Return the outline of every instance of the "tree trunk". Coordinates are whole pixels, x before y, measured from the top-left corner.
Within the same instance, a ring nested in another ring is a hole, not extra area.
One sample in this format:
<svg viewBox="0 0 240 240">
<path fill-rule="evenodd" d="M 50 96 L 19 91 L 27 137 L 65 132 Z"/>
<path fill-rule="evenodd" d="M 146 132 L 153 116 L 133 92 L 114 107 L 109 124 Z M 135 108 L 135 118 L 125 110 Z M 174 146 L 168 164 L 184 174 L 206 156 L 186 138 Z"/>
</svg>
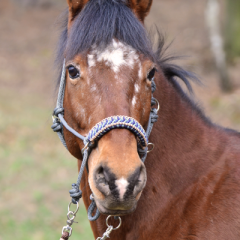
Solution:
<svg viewBox="0 0 240 240">
<path fill-rule="evenodd" d="M 227 12 L 226 27 L 225 32 L 227 57 L 230 61 L 235 59 L 233 58 L 240 57 L 240 0 L 227 0 Z"/>
<path fill-rule="evenodd" d="M 206 11 L 206 15 L 207 25 L 208 25 L 211 44 L 211 46 L 217 69 L 219 74 L 220 80 L 220 85 L 222 90 L 226 92 L 231 90 L 232 88 L 230 83 L 226 64 L 224 48 L 224 43 L 222 35 L 221 37 L 220 25 L 219 10 L 220 8 L 218 0 L 208 0 L 207 5 Z M 235 1 L 237 0 L 232 0 Z"/>
</svg>

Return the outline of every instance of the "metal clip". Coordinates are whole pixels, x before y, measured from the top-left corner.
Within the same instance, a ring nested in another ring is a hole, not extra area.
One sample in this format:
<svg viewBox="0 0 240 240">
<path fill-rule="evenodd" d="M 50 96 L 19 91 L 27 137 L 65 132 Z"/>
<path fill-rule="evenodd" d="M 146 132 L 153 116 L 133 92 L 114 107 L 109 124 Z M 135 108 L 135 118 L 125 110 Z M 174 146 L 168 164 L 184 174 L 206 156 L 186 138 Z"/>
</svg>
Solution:
<svg viewBox="0 0 240 240">
<path fill-rule="evenodd" d="M 97 240 L 106 240 L 106 239 L 111 237 L 109 236 L 113 229 L 113 226 L 110 226 L 110 228 L 109 226 L 105 232 L 102 237 L 98 237 Z"/>
<path fill-rule="evenodd" d="M 79 203 L 77 201 L 77 208 L 75 212 L 74 211 L 72 215 L 74 215 L 75 216 L 79 209 Z M 71 212 L 73 211 L 70 211 L 70 207 L 72 203 L 71 201 L 68 206 L 68 212 Z"/>
<path fill-rule="evenodd" d="M 108 224 L 108 222 L 109 218 L 113 216 L 111 215 L 109 215 L 106 220 L 106 224 L 108 228 L 107 229 L 104 233 L 102 237 L 99 237 L 95 240 L 106 240 L 106 239 L 111 237 L 109 236 L 110 234 L 113 230 L 118 230 L 116 229 L 120 228 L 122 221 L 121 223 L 121 218 L 119 217 L 118 216 L 119 224 L 116 228 L 112 228 L 114 227 Z"/>
<path fill-rule="evenodd" d="M 69 232 L 69 238 L 72 234 L 72 230 L 71 225 L 74 223 L 78 223 L 74 221 L 74 220 L 76 216 L 77 211 L 78 213 L 79 208 L 79 204 L 77 201 L 77 208 L 75 212 L 71 211 L 70 212 L 70 207 L 72 203 L 71 201 L 68 206 L 68 211 L 67 216 L 68 220 L 67 221 L 67 225 L 62 228 L 62 235 L 65 232 Z"/>
<path fill-rule="evenodd" d="M 72 234 L 72 228 L 68 225 L 66 226 L 64 226 L 62 230 L 62 234 L 65 232 L 69 232 L 69 238 Z"/>
</svg>

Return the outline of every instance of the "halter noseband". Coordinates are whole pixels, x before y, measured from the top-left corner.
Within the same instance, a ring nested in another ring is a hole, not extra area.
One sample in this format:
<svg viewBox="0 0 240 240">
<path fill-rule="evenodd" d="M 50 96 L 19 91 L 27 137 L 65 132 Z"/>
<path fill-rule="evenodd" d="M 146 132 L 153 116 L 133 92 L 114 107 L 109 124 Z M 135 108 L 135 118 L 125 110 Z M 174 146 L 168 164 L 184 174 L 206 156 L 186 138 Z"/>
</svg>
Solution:
<svg viewBox="0 0 240 240">
<path fill-rule="evenodd" d="M 52 127 L 53 131 L 57 133 L 63 145 L 67 148 L 63 133 L 63 126 L 69 131 L 84 142 L 84 147 L 82 150 L 83 158 L 77 181 L 76 183 L 72 184 L 72 189 L 69 191 L 72 198 L 72 203 L 76 204 L 82 196 L 82 192 L 79 188 L 80 183 L 84 170 L 87 165 L 87 161 L 95 142 L 99 140 L 102 136 L 113 129 L 127 129 L 133 133 L 137 137 L 138 141 L 138 152 L 141 158 L 142 162 L 144 162 L 147 156 L 148 150 L 148 138 L 152 130 L 153 123 L 157 121 L 158 116 L 159 104 L 157 100 L 152 96 L 151 101 L 151 106 L 158 104 L 158 109 L 154 108 L 151 108 L 148 124 L 146 132 L 138 121 L 133 118 L 126 116 L 112 116 L 102 120 L 98 123 L 91 129 L 86 137 L 80 134 L 68 125 L 64 118 L 64 111 L 63 104 L 65 88 L 65 81 L 66 75 L 65 60 L 64 60 L 61 77 L 56 107 L 53 112 L 53 123 Z M 97 208 L 95 216 L 91 216 L 93 212 L 96 207 L 96 204 L 92 195 L 91 195 L 90 199 L 93 200 L 88 209 L 88 217 L 90 221 L 94 221 L 98 218 L 100 214 Z M 154 80 L 151 80 L 151 86 L 152 94 L 156 90 L 156 86 Z"/>
</svg>

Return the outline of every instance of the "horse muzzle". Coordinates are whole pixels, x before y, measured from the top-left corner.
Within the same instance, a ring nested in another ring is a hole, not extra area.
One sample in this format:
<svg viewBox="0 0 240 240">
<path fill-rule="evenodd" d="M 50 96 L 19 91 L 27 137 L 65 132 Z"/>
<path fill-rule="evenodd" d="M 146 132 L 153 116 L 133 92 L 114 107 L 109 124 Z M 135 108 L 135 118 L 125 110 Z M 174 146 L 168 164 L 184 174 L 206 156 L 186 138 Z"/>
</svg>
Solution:
<svg viewBox="0 0 240 240">
<path fill-rule="evenodd" d="M 142 162 L 141 165 L 134 170 L 127 178 L 121 177 L 117 178 L 115 174 L 106 166 L 101 165 L 96 168 L 93 174 L 93 179 L 94 189 L 92 188 L 94 196 L 95 201 L 100 212 L 104 214 L 121 215 L 128 214 L 132 212 L 136 209 L 137 203 L 144 188 L 147 180 L 146 169 Z M 95 189 L 96 194 L 94 194 Z"/>
</svg>

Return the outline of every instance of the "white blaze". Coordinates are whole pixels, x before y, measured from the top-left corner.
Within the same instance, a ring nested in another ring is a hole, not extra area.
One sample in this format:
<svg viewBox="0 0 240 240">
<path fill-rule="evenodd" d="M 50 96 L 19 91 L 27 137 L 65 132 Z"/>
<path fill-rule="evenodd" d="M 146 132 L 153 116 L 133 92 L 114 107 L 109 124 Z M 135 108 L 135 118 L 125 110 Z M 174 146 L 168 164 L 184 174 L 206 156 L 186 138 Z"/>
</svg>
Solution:
<svg viewBox="0 0 240 240">
<path fill-rule="evenodd" d="M 135 107 L 136 101 L 136 97 L 134 96 L 132 100 L 132 106 Z"/>
<path fill-rule="evenodd" d="M 90 67 L 94 67 L 96 63 L 94 56 L 95 55 L 89 54 L 88 57 L 88 66 Z"/>
<path fill-rule="evenodd" d="M 135 87 L 135 92 L 138 93 L 140 89 L 140 86 L 136 83 L 135 82 L 134 89 Z"/>
<path fill-rule="evenodd" d="M 135 64 L 136 63 L 140 63 L 138 54 L 136 52 L 131 46 L 122 43 L 115 40 L 114 39 L 110 45 L 105 49 L 102 51 L 97 50 L 95 46 L 94 46 L 92 51 L 91 52 L 88 56 L 88 63 L 89 67 L 92 67 L 96 65 L 96 62 L 104 62 L 107 66 L 111 67 L 114 72 L 117 73 L 120 69 L 120 67 L 125 65 L 125 66 L 133 68 Z"/>
<path fill-rule="evenodd" d="M 115 49 L 111 51 L 110 49 L 106 49 L 104 52 L 100 53 L 97 57 L 97 61 L 99 62 L 104 61 L 113 68 L 114 72 L 118 72 L 120 67 L 125 64 L 125 62 L 122 49 L 120 47 L 119 49 Z"/>
<path fill-rule="evenodd" d="M 123 199 L 123 197 L 127 189 L 127 187 L 129 184 L 127 180 L 123 178 L 116 180 L 115 183 L 118 188 L 119 192 L 120 199 Z"/>
</svg>

